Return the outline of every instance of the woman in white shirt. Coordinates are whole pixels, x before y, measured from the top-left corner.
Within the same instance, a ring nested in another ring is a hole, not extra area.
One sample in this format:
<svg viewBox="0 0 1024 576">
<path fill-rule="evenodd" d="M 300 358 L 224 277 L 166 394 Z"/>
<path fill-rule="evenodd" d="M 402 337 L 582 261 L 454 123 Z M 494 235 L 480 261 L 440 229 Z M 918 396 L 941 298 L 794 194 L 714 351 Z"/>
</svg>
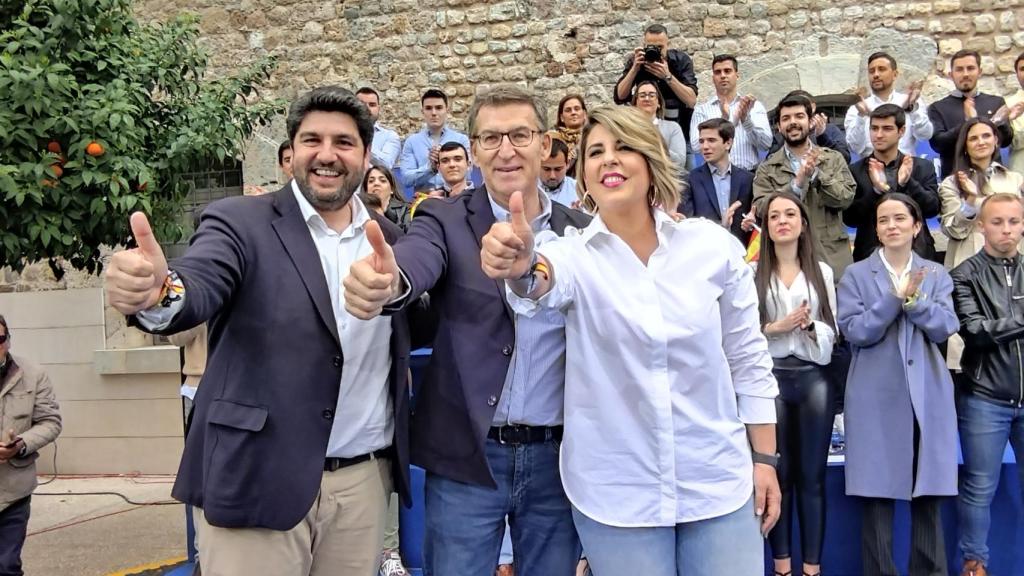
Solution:
<svg viewBox="0 0 1024 576">
<path fill-rule="evenodd" d="M 666 146 L 671 160 L 680 170 L 686 166 L 687 152 L 687 144 L 681 128 L 677 122 L 663 120 L 664 100 L 655 81 L 647 80 L 639 83 L 635 89 L 632 104 L 648 116 L 658 129 Z"/>
<path fill-rule="evenodd" d="M 821 573 L 821 555 L 825 524 L 825 477 L 832 425 L 832 394 L 824 366 L 829 364 L 835 339 L 835 293 L 832 269 L 819 258 L 806 209 L 796 196 L 786 191 L 768 196 L 765 206 L 765 227 L 768 233 L 762 237 L 759 261 L 754 280 L 759 299 L 760 320 L 774 363 L 774 371 L 781 392 L 776 401 L 777 418 L 776 431 L 780 457 L 779 476 L 782 498 L 780 520 L 769 535 L 776 576 L 792 575 L 791 554 L 792 511 L 795 503 L 801 529 L 801 552 L 804 576 L 815 576 Z"/>
<path fill-rule="evenodd" d="M 759 328 L 756 291 L 739 242 L 720 225 L 699 218 L 677 222 L 659 207 L 679 205 L 676 173 L 649 118 L 633 108 L 603 107 L 593 111 L 581 137 L 579 192 L 584 205 L 596 214 L 592 224 L 578 234 L 547 243 L 538 253 L 517 192 L 510 201 L 512 222 L 496 223 L 482 241 L 481 261 L 484 272 L 494 279 L 507 279 L 510 303 L 517 312 L 530 313 L 542 307 L 562 310 L 566 316 L 565 434 L 560 459 L 562 478 L 582 543 L 595 574 L 662 576 L 717 574 L 754 575 L 764 570 L 763 538 L 777 519 L 779 498 L 775 467 L 775 398 L 778 392 L 765 339 Z"/>
</svg>

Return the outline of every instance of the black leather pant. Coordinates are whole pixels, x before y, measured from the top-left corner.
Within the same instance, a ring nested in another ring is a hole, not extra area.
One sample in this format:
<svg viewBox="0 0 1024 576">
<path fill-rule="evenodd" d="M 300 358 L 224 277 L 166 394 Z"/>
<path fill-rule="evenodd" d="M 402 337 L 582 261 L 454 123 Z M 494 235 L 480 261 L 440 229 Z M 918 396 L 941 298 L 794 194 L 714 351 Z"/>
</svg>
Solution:
<svg viewBox="0 0 1024 576">
<path fill-rule="evenodd" d="M 775 359 L 774 373 L 779 384 L 780 394 L 776 400 L 777 414 L 777 445 L 781 457 L 778 472 L 782 498 L 780 519 L 768 536 L 774 558 L 781 559 L 791 557 L 791 539 L 794 502 L 799 517 L 802 559 L 807 564 L 820 564 L 825 524 L 825 476 L 833 422 L 833 395 L 825 367 L 791 357 Z"/>
</svg>

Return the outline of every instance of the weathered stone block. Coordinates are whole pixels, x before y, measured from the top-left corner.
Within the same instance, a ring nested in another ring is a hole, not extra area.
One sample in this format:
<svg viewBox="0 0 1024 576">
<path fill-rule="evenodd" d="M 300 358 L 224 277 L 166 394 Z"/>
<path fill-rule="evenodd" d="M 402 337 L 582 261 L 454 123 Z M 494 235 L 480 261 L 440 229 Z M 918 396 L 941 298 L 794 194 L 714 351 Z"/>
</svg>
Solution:
<svg viewBox="0 0 1024 576">
<path fill-rule="evenodd" d="M 1005 52 L 1011 49 L 1013 45 L 1013 39 L 1009 36 L 1003 35 L 999 35 L 994 37 L 995 52 L 1000 53 Z"/>
<path fill-rule="evenodd" d="M 487 44 L 483 42 L 475 42 L 470 45 L 470 50 L 471 54 L 478 55 L 482 55 L 487 53 L 488 49 Z"/>
<path fill-rule="evenodd" d="M 704 20 L 703 29 L 704 36 L 710 38 L 723 37 L 727 35 L 726 27 L 723 21 L 718 19 L 709 18 Z"/>
<path fill-rule="evenodd" d="M 975 16 L 973 20 L 975 32 L 985 34 L 993 32 L 995 30 L 996 18 L 993 14 L 980 14 L 982 15 Z"/>
<path fill-rule="evenodd" d="M 938 14 L 950 13 L 959 11 L 961 8 L 961 0 L 934 0 L 932 7 L 933 13 Z"/>
</svg>

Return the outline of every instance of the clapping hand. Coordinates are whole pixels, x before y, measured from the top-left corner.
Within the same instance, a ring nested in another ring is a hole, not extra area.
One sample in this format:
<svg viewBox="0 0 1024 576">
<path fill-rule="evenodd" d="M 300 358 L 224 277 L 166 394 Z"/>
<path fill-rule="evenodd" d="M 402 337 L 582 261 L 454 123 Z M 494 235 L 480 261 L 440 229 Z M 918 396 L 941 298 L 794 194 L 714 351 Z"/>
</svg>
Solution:
<svg viewBox="0 0 1024 576">
<path fill-rule="evenodd" d="M 873 186 L 875 190 L 884 193 L 889 192 L 891 188 L 887 181 L 884 164 L 880 161 L 873 157 L 870 157 L 868 161 L 868 173 Z"/>
</svg>

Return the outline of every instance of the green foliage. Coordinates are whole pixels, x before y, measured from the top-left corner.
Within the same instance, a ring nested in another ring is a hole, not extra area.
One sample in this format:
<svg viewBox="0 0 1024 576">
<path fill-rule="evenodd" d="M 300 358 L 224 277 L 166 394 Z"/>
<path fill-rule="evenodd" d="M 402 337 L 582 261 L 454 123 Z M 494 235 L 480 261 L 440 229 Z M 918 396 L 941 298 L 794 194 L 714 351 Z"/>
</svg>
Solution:
<svg viewBox="0 0 1024 576">
<path fill-rule="evenodd" d="M 189 187 L 182 174 L 237 155 L 257 125 L 265 125 L 284 108 L 280 101 L 260 99 L 257 90 L 268 78 L 275 64 L 272 58 L 261 59 L 225 78 L 204 79 L 209 55 L 197 45 L 198 31 L 195 17 L 185 15 L 165 24 L 137 23 L 128 0 L 0 0 L 0 266 L 22 267 L 30 262 L 48 258 L 92 271 L 98 270 L 100 246 L 124 244 L 130 237 L 129 214 L 137 209 L 148 213 L 160 240 L 174 241 L 181 237 L 178 214 Z M 103 147 L 103 154 L 91 155 L 85 151 L 93 141 Z M 53 141 L 60 146 L 59 154 L 47 150 Z"/>
</svg>

